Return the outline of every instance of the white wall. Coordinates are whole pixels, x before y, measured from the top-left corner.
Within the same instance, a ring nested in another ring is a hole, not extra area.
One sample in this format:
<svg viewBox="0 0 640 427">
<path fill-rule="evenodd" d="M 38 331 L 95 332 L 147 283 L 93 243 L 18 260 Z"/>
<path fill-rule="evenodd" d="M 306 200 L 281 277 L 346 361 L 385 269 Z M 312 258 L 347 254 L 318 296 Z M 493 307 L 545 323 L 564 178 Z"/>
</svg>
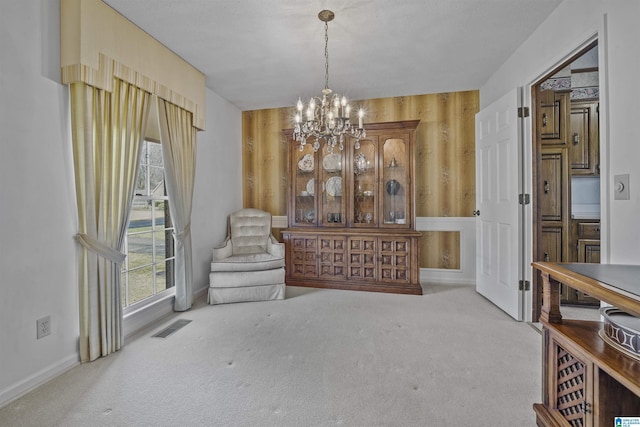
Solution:
<svg viewBox="0 0 640 427">
<path fill-rule="evenodd" d="M 603 245 L 601 254 L 604 262 L 640 264 L 640 229 L 637 225 L 640 208 L 640 175 L 636 166 L 640 163 L 640 129 L 637 125 L 637 119 L 640 115 L 637 86 L 640 63 L 640 27 L 636 24 L 640 14 L 640 2 L 634 1 L 599 0 L 565 0 L 492 76 L 480 90 L 480 103 L 482 108 L 515 87 L 522 86 L 526 87 L 541 77 L 577 50 L 596 34 L 599 41 L 601 102 L 600 106 L 601 128 L 601 196 Z M 614 201 L 611 190 L 613 174 L 630 173 L 631 201 Z"/>
<path fill-rule="evenodd" d="M 78 311 L 75 259 L 76 249 L 73 237 L 76 227 L 68 107 L 68 89 L 59 83 L 59 6 L 57 1 L 35 1 L 3 2 L 0 18 L 0 150 L 0 241 L 3 247 L 0 263 L 0 404 L 43 380 L 77 363 Z M 51 315 L 52 334 L 36 341 L 36 319 Z"/>
<path fill-rule="evenodd" d="M 242 115 L 241 111 L 207 88 L 206 105 L 206 131 L 198 133 L 198 152 L 191 228 L 194 257 L 193 261 L 194 275 L 194 290 L 198 291 L 208 287 L 212 248 L 220 244 L 225 239 L 228 214 L 242 207 L 242 136 L 241 125 Z"/>
<path fill-rule="evenodd" d="M 72 236 L 76 233 L 75 200 L 71 146 L 68 87 L 60 84 L 59 0 L 34 1 L 3 1 L 0 16 L 0 237 L 3 249 L 0 259 L 0 406 L 78 363 L 78 299 L 76 269 L 76 246 Z M 224 238 L 227 214 L 241 207 L 241 111 L 207 89 L 206 132 L 198 133 L 198 155 L 192 223 L 195 289 L 206 287 L 212 247 Z M 51 315 L 52 335 L 36 340 L 36 319 Z"/>
<path fill-rule="evenodd" d="M 608 230 L 610 238 L 610 263 L 640 264 L 640 228 L 638 224 L 640 215 L 640 129 L 638 122 L 640 111 L 638 80 L 640 65 L 640 27 L 637 22 L 640 17 L 640 1 L 607 1 L 607 57 L 608 93 L 609 97 L 607 105 L 609 121 L 607 125 L 609 145 L 609 169 L 608 206 L 610 219 Z M 625 201 L 613 200 L 613 175 L 630 173 L 630 190 L 631 200 Z"/>
</svg>

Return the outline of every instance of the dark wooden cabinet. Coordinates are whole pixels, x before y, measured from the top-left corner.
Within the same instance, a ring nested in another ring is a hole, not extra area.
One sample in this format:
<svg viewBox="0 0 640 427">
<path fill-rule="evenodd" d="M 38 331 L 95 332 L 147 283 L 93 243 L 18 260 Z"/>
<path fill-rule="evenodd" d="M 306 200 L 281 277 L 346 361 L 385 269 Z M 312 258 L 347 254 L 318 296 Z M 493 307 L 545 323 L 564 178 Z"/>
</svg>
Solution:
<svg viewBox="0 0 640 427">
<path fill-rule="evenodd" d="M 546 262 L 560 262 L 563 258 L 562 253 L 565 246 L 563 239 L 564 235 L 562 226 L 547 226 L 542 227 L 541 240 L 538 246 L 539 251 L 538 258 Z"/>
<path fill-rule="evenodd" d="M 567 170 L 568 166 L 567 149 L 563 147 L 545 147 L 541 155 L 539 180 L 537 193 L 540 224 L 540 234 L 537 259 L 545 261 L 558 262 L 566 260 L 568 251 L 567 232 L 569 218 L 568 194 L 569 190 Z"/>
<path fill-rule="evenodd" d="M 570 220 L 569 247 L 569 251 L 568 262 L 595 263 L 600 263 L 600 220 L 574 219 Z M 566 304 L 575 305 L 599 306 L 600 301 L 580 291 L 563 284 L 561 294 L 561 301 Z"/>
<path fill-rule="evenodd" d="M 288 228 L 282 231 L 286 252 L 286 283 L 291 285 L 416 294 L 422 294 L 419 278 L 419 232 L 415 231 L 414 186 L 415 160 L 414 156 L 415 132 L 419 121 L 405 121 L 365 125 L 367 138 L 346 141 L 344 149 L 331 152 L 324 146 L 314 153 L 309 143 L 300 150 L 298 143 L 293 141 L 291 129 L 283 131 L 289 144 L 289 185 Z"/>
<path fill-rule="evenodd" d="M 571 104 L 570 136 L 569 134 L 570 148 L 570 166 L 572 175 L 599 175 L 599 135 L 598 112 L 599 102 L 577 101 L 572 101 Z"/>
<path fill-rule="evenodd" d="M 569 111 L 570 93 L 550 90 L 543 90 L 538 92 L 538 96 L 537 120 L 539 124 L 539 132 L 540 140 L 542 145 L 567 145 L 567 134 L 569 127 Z"/>
<path fill-rule="evenodd" d="M 533 405 L 538 426 L 581 426 L 594 427 L 614 425 L 614 417 L 637 417 L 640 413 L 640 360 L 606 343 L 601 337 L 604 323 L 595 321 L 567 320 L 561 317 L 559 302 L 559 289 L 562 282 L 578 290 L 617 307 L 633 316 L 640 316 L 640 289 L 635 281 L 640 273 L 640 266 L 627 266 L 605 265 L 594 268 L 581 264 L 560 264 L 539 262 L 532 265 L 540 272 L 543 279 L 543 303 L 540 320 L 543 326 L 542 402 Z M 601 277 L 606 277 L 610 283 L 603 283 Z M 610 282 L 612 277 L 617 278 L 616 282 Z"/>
<path fill-rule="evenodd" d="M 545 148 L 541 156 L 540 177 L 538 192 L 539 196 L 542 221 L 548 221 L 565 222 L 568 218 L 569 213 L 568 182 L 568 173 L 567 148 Z"/>
</svg>

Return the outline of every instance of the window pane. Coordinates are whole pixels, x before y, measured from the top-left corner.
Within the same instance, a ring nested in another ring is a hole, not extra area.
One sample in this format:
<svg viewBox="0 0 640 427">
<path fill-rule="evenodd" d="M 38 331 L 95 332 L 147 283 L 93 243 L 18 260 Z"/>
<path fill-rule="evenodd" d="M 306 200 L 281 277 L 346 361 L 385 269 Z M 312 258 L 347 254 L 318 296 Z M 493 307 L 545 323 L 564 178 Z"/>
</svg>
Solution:
<svg viewBox="0 0 640 427">
<path fill-rule="evenodd" d="M 166 234 L 164 230 L 159 230 L 154 232 L 154 238 L 155 251 L 156 262 L 162 262 L 166 256 Z"/>
<path fill-rule="evenodd" d="M 154 166 L 149 166 L 149 195 L 155 198 L 161 198 L 165 196 L 164 185 L 164 169 L 160 167 Z"/>
<path fill-rule="evenodd" d="M 126 259 L 122 267 L 122 305 L 126 307 L 165 290 L 173 286 L 174 278 L 174 247 L 173 232 L 164 182 L 164 174 L 161 144 L 145 141 L 142 148 L 135 195 L 130 214 L 130 221 L 125 242 Z"/>
<path fill-rule="evenodd" d="M 149 165 L 159 166 L 163 169 L 163 164 L 161 144 L 159 143 L 155 143 L 146 141 L 147 151 L 147 157 Z"/>
<path fill-rule="evenodd" d="M 148 278 L 152 277 L 153 271 L 153 266 L 148 266 L 146 267 L 129 271 L 129 278 L 128 301 L 129 305 L 135 303 L 153 295 L 153 282 Z"/>
<path fill-rule="evenodd" d="M 167 289 L 166 280 L 166 274 L 165 265 L 164 263 L 160 263 L 156 265 L 156 272 L 155 276 L 156 282 L 156 292 L 160 292 L 166 289 Z"/>
<path fill-rule="evenodd" d="M 152 240 L 153 234 L 149 232 L 141 233 L 136 232 L 136 234 L 130 234 L 128 238 L 128 268 L 132 269 L 146 265 L 151 265 L 153 262 L 153 244 Z"/>
</svg>

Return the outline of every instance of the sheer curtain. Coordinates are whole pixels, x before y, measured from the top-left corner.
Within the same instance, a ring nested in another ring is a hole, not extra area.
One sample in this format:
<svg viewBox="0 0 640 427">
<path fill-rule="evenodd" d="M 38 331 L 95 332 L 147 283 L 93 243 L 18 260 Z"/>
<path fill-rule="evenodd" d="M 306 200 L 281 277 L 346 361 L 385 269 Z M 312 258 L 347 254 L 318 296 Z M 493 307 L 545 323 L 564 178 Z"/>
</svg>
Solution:
<svg viewBox="0 0 640 427">
<path fill-rule="evenodd" d="M 195 174 L 196 156 L 196 130 L 192 125 L 191 113 L 175 105 L 158 98 L 158 112 L 160 128 L 160 133 L 165 171 L 165 179 L 171 215 L 175 229 L 175 298 L 174 311 L 187 311 L 192 306 L 193 290 L 192 252 L 190 225 Z"/>
<path fill-rule="evenodd" d="M 119 350 L 122 345 L 122 321 L 120 267 L 125 255 L 121 253 L 133 196 L 141 146 L 150 106 L 150 94 L 116 78 L 112 93 L 79 82 L 70 84 L 73 151 L 79 229 L 75 239 L 82 245 L 79 260 L 79 296 L 80 326 L 79 349 L 82 362 L 91 361 Z"/>
</svg>

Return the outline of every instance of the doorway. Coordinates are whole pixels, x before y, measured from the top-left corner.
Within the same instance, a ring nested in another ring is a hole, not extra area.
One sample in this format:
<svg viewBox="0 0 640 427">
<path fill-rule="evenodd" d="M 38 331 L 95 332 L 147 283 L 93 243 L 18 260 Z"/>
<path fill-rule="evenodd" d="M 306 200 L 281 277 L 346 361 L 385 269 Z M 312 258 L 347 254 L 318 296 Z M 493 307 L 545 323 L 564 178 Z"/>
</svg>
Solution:
<svg viewBox="0 0 640 427">
<path fill-rule="evenodd" d="M 600 262 L 600 207 L 599 94 L 598 43 L 594 41 L 541 79 L 532 86 L 533 172 L 533 245 L 532 255 L 535 261 L 566 262 Z M 561 302 L 566 305 L 589 306 L 598 306 L 600 301 L 563 285 L 561 295 Z M 532 320 L 536 321 L 539 317 L 542 300 L 540 272 L 536 272 L 533 278 Z"/>
</svg>

